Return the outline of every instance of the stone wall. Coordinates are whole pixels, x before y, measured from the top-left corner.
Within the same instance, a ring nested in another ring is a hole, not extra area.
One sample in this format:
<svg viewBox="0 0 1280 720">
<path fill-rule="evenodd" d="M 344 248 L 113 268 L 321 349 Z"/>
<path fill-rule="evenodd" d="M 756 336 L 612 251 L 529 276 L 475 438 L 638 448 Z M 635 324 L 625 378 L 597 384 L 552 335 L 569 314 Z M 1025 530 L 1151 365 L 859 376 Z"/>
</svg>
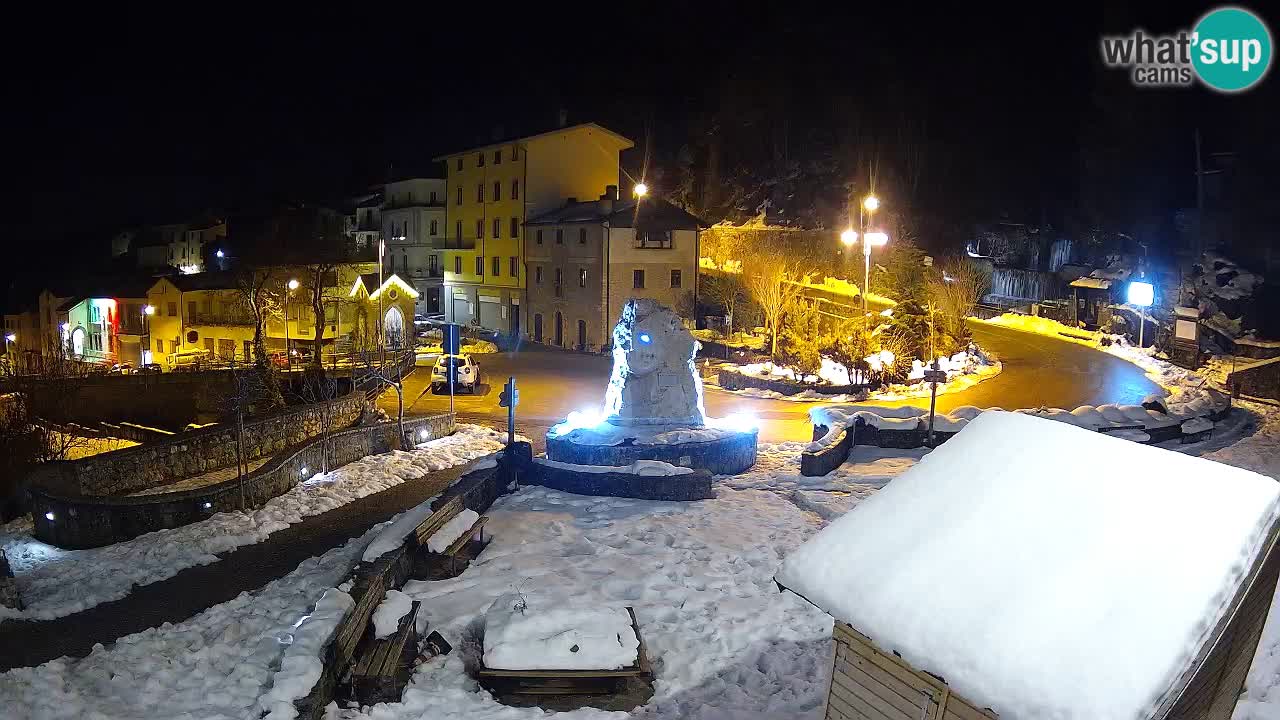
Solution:
<svg viewBox="0 0 1280 720">
<path fill-rule="evenodd" d="M 287 448 L 268 462 L 247 475 L 243 481 L 233 478 L 216 484 L 190 490 L 137 496 L 91 497 L 80 495 L 63 495 L 48 487 L 33 486 L 31 490 L 32 515 L 36 538 L 64 548 L 89 548 L 124 541 L 145 533 L 184 525 L 204 519 L 215 513 L 256 507 L 292 488 L 304 477 L 326 466 L 332 469 L 369 455 L 388 452 L 395 442 L 397 423 L 389 422 L 331 432 L 322 438 L 311 438 Z M 454 415 L 442 414 L 405 419 L 405 430 L 417 438 L 424 429 L 431 440 L 453 432 Z"/>
<path fill-rule="evenodd" d="M 547 456 L 554 461 L 585 465 L 624 466 L 641 459 L 663 461 L 676 466 L 707 470 L 713 474 L 738 474 L 753 466 L 756 459 L 757 433 L 752 431 L 736 434 L 711 442 L 693 442 L 671 445 L 592 445 L 578 444 L 548 435 L 546 439 Z"/>
<path fill-rule="evenodd" d="M 1227 383 L 1233 394 L 1237 393 L 1249 396 L 1276 399 L 1280 399 L 1280 358 L 1273 358 L 1234 372 L 1229 375 Z"/>
<path fill-rule="evenodd" d="M 48 381 L 40 379 L 24 379 L 13 386 L 29 395 L 33 413 L 52 421 L 90 424 L 100 421 L 114 422 L 129 421 L 166 428 L 181 428 L 203 416 L 221 414 L 221 399 L 231 391 L 233 382 L 229 371 L 208 371 L 117 376 L 94 375 L 83 378 Z"/>
<path fill-rule="evenodd" d="M 236 465 L 236 430 L 232 424 L 220 424 L 215 426 L 178 434 L 167 440 L 109 452 L 73 461 L 51 462 L 38 466 L 30 476 L 32 488 L 40 487 L 64 495 L 122 495 L 156 487 L 196 475 Z M 246 458 L 250 461 L 269 456 L 326 430 L 324 420 L 325 413 L 331 413 L 329 428 L 342 428 L 351 425 L 360 415 L 365 402 L 363 394 L 353 393 L 326 403 L 288 408 L 276 414 L 247 423 L 245 429 Z"/>
<path fill-rule="evenodd" d="M 705 470 L 696 470 L 690 473 L 668 476 L 646 476 L 629 473 L 597 473 L 581 472 L 538 463 L 534 463 L 527 474 L 522 478 L 522 482 L 582 495 L 619 497 L 671 501 L 694 501 L 714 497 L 712 490 L 712 474 Z"/>
<path fill-rule="evenodd" d="M 834 470 L 844 463 L 849 453 L 853 439 L 853 434 L 846 429 L 841 431 L 840 437 L 836 442 L 817 451 L 806 451 L 801 454 L 801 476 L 822 476 Z M 825 436 L 828 430 L 825 426 L 814 426 L 815 441 Z"/>
</svg>

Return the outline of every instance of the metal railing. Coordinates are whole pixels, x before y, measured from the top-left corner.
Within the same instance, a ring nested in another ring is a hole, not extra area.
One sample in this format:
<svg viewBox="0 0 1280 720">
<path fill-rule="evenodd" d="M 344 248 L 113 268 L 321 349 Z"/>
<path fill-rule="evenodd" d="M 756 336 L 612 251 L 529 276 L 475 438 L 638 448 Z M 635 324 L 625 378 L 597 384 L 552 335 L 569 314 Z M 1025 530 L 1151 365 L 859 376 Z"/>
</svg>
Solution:
<svg viewBox="0 0 1280 720">
<path fill-rule="evenodd" d="M 201 325 L 232 326 L 253 326 L 257 324 L 252 314 L 247 311 L 235 310 L 223 310 L 221 311 L 198 311 L 190 316 L 187 323 Z"/>
</svg>

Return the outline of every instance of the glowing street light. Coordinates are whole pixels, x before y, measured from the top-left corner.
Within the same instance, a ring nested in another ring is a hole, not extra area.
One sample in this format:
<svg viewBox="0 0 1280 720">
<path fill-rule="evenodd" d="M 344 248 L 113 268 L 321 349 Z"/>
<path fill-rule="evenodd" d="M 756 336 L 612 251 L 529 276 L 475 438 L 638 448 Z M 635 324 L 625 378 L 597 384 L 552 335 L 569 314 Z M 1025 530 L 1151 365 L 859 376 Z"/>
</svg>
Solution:
<svg viewBox="0 0 1280 720">
<path fill-rule="evenodd" d="M 1150 307 L 1154 301 L 1154 287 L 1150 282 L 1140 281 L 1130 281 L 1127 287 L 1127 302 L 1138 307 L 1139 331 L 1139 348 L 1143 347 L 1143 337 L 1145 326 L 1145 313 L 1143 308 Z"/>
<path fill-rule="evenodd" d="M 288 281 L 287 286 L 289 290 L 295 290 L 299 287 L 300 283 L 297 279 L 292 279 Z"/>
<path fill-rule="evenodd" d="M 154 315 L 156 310 L 156 309 L 153 305 L 147 304 L 143 309 L 143 313 L 146 315 Z"/>
<path fill-rule="evenodd" d="M 11 343 L 16 343 L 17 339 L 17 335 L 14 333 L 8 333 L 5 337 L 6 340 Z"/>
<path fill-rule="evenodd" d="M 641 182 L 636 184 L 633 191 L 636 197 L 641 198 L 645 197 L 648 193 L 648 186 L 643 182 Z"/>
<path fill-rule="evenodd" d="M 215 252 L 215 256 L 219 259 L 221 259 L 225 258 L 225 254 L 223 250 L 219 249 Z"/>
<path fill-rule="evenodd" d="M 847 247 L 852 247 L 857 241 L 858 237 L 858 233 L 851 229 L 847 229 L 840 234 L 840 240 L 843 245 Z"/>
<path fill-rule="evenodd" d="M 868 196 L 864 199 L 863 204 L 864 208 L 869 212 L 874 212 L 880 207 L 880 200 L 873 194 Z"/>
<path fill-rule="evenodd" d="M 288 292 L 284 306 L 284 314 L 286 341 L 286 363 L 291 377 L 292 363 L 292 354 L 290 344 L 288 309 L 289 301 L 292 291 L 299 287 L 299 283 L 297 279 L 290 279 L 287 283 Z"/>
<path fill-rule="evenodd" d="M 872 246 L 884 246 L 888 241 L 888 235 L 880 231 L 864 232 L 863 237 L 864 265 L 864 283 L 862 289 L 864 318 L 864 322 L 870 322 L 866 320 L 868 313 L 868 303 L 867 298 L 869 287 L 869 271 L 871 252 Z M 872 195 L 870 199 L 875 199 Z"/>
</svg>

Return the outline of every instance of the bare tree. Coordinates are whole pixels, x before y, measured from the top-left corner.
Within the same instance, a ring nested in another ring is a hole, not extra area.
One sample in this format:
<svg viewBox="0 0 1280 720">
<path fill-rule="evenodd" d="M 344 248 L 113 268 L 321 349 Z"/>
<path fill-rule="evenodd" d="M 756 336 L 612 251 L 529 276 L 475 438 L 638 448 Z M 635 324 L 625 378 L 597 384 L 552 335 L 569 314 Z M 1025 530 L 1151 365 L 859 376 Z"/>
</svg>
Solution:
<svg viewBox="0 0 1280 720">
<path fill-rule="evenodd" d="M 770 353 L 771 360 L 776 357 L 778 335 L 781 323 L 787 309 L 802 294 L 804 275 L 802 261 L 785 252 L 778 243 L 768 243 L 750 251 L 743 263 L 743 283 L 749 296 L 760 308 L 771 338 Z"/>
<path fill-rule="evenodd" d="M 336 428 L 337 411 L 334 402 L 339 396 L 339 387 L 336 379 L 326 375 L 321 367 L 308 367 L 304 373 L 299 395 L 302 401 L 312 406 L 319 422 L 321 433 L 321 473 L 328 472 L 328 434 Z"/>
<path fill-rule="evenodd" d="M 700 284 L 700 288 L 705 298 L 711 303 L 724 308 L 727 319 L 728 333 L 732 334 L 734 330 L 736 311 L 739 306 L 746 298 L 746 293 L 740 273 L 716 272 L 704 275 Z"/>
<path fill-rule="evenodd" d="M 324 336 L 327 325 L 325 311 L 325 305 L 341 299 L 334 291 L 337 281 L 336 277 L 339 267 L 338 262 L 318 262 L 302 266 L 302 273 L 306 279 L 303 284 L 310 297 L 310 303 L 314 321 L 314 333 L 312 341 L 312 354 L 308 364 L 317 367 L 322 367 L 322 353 Z M 335 308 L 335 313 L 339 313 L 341 308 Z"/>
<path fill-rule="evenodd" d="M 967 340 L 969 336 L 966 319 L 972 312 L 987 289 L 988 279 L 977 266 L 966 258 L 952 257 L 941 262 L 938 272 L 931 273 L 929 280 L 929 295 L 945 333 L 959 342 Z"/>
<path fill-rule="evenodd" d="M 236 433 L 236 445 L 237 473 L 241 506 L 245 506 L 246 501 L 244 483 L 249 471 L 244 435 L 246 418 L 251 415 L 256 404 L 267 396 L 268 390 L 263 381 L 263 375 L 256 367 L 238 366 L 233 361 L 230 370 L 231 386 L 223 398 L 223 406 L 228 415 L 233 417 Z M 275 385 L 275 392 L 279 394 L 279 388 Z M 274 373 L 270 376 L 274 381 Z"/>
<path fill-rule="evenodd" d="M 363 351 L 363 376 L 380 387 L 391 387 L 396 391 L 398 403 L 397 420 L 397 441 L 393 449 L 402 449 L 406 443 L 404 431 L 404 393 L 403 380 L 399 371 L 401 364 L 393 358 L 394 376 L 385 365 L 379 365 L 374 359 L 374 351 L 367 349 Z"/>
<path fill-rule="evenodd" d="M 253 343 L 255 370 L 258 374 L 267 410 L 284 406 L 284 400 L 266 348 L 265 331 L 267 320 L 280 317 L 284 296 L 283 285 L 275 270 L 269 267 L 254 268 L 250 267 L 236 271 L 236 282 L 242 303 L 250 313 L 255 323 Z"/>
</svg>

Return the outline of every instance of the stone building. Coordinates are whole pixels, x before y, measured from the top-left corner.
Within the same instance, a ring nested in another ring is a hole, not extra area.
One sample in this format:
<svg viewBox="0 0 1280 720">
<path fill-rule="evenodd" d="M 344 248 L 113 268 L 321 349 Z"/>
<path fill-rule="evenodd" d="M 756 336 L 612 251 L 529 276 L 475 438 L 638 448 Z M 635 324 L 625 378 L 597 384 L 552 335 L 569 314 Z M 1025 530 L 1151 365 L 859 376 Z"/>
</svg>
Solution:
<svg viewBox="0 0 1280 720">
<path fill-rule="evenodd" d="M 617 186 L 610 185 L 598 199 L 584 202 L 572 201 L 527 221 L 528 309 L 530 339 L 556 346 L 596 352 L 609 346 L 611 329 L 624 303 L 631 298 L 650 298 L 675 310 L 691 322 L 696 290 L 700 220 L 681 209 L 659 198 L 619 199 Z"/>
</svg>

